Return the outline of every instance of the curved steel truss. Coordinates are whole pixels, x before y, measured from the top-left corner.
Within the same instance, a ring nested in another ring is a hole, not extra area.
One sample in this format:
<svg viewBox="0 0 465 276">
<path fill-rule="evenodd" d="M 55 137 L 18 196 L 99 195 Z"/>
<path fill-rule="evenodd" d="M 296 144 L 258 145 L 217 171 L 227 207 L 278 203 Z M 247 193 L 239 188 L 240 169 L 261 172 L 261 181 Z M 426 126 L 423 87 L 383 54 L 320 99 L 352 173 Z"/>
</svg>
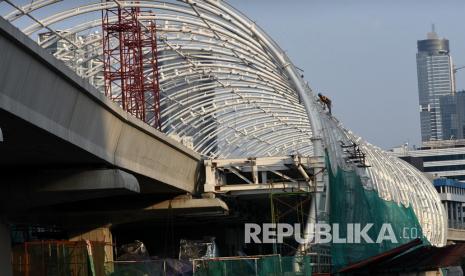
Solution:
<svg viewBox="0 0 465 276">
<path fill-rule="evenodd" d="M 276 58 L 265 43 L 255 35 L 251 28 L 256 28 L 253 23 L 228 5 L 220 1 L 117 1 L 111 2 L 90 1 L 86 4 L 73 7 L 55 0 L 39 0 L 23 6 L 15 5 L 15 9 L 3 16 L 12 23 L 28 16 L 31 23 L 21 30 L 33 37 L 45 32 L 52 33 L 38 41 L 42 47 L 55 49 L 54 56 L 63 60 L 79 74 L 90 81 L 97 88 L 103 92 L 103 76 L 101 27 L 100 10 L 120 5 L 124 7 L 138 7 L 152 10 L 154 15 L 142 17 L 140 21 L 156 19 L 159 44 L 158 50 L 162 131 L 180 140 L 191 141 L 195 150 L 208 157 L 259 156 L 284 155 L 297 152 L 308 155 L 312 153 L 310 123 L 292 83 L 284 72 L 283 64 Z M 64 6 L 62 11 L 39 18 L 34 15 L 50 6 Z M 76 20 L 80 22 L 68 28 L 61 27 Z"/>
<path fill-rule="evenodd" d="M 152 10 L 153 14 L 140 18 L 142 23 L 146 20 L 155 20 L 157 29 L 161 112 L 161 131 L 185 143 L 191 143 L 194 150 L 210 158 L 277 156 L 296 154 L 323 157 L 325 148 L 334 166 L 333 170 L 342 169 L 353 170 L 366 180 L 364 188 L 376 190 L 381 198 L 406 206 L 412 205 L 428 239 L 432 244 L 441 245 L 445 243 L 445 214 L 438 196 L 428 180 L 409 165 L 368 144 L 342 127 L 334 118 L 325 114 L 317 100 L 296 69 L 276 43 L 248 18 L 224 2 L 219 0 L 107 1 L 90 0 L 84 4 L 77 1 L 37 0 L 21 5 L 12 0 L 4 0 L 2 8 L 4 18 L 17 26 L 73 69 L 77 73 L 103 92 L 101 17 L 102 9 L 119 5 L 123 7 L 138 7 Z M 370 166 L 360 167 L 350 163 L 346 153 L 340 146 L 340 143 L 357 143 Z"/>
</svg>

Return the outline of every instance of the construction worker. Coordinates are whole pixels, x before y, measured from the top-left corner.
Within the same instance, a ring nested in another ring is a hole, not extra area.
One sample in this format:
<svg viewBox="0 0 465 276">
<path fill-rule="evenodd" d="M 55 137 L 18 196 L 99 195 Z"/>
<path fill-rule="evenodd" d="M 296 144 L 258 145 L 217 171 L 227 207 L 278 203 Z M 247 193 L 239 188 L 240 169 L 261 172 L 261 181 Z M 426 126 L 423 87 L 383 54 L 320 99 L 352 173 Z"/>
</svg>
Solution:
<svg viewBox="0 0 465 276">
<path fill-rule="evenodd" d="M 329 114 L 333 114 L 331 112 L 331 107 L 332 103 L 330 99 L 329 98 L 325 96 L 320 93 L 318 93 L 318 96 L 320 100 L 328 109 Z"/>
</svg>

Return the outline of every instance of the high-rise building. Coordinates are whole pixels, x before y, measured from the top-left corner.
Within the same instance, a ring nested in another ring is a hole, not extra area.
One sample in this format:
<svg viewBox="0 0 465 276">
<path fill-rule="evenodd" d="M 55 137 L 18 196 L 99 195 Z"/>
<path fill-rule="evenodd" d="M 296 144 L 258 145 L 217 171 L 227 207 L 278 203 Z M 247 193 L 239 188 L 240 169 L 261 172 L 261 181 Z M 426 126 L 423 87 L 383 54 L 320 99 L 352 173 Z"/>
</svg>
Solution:
<svg viewBox="0 0 465 276">
<path fill-rule="evenodd" d="M 449 137 L 443 137 L 443 128 L 441 114 L 440 97 L 453 94 L 455 90 L 453 71 L 453 65 L 451 57 L 449 53 L 449 42 L 447 39 L 439 38 L 435 31 L 433 25 L 433 30 L 427 34 L 427 39 L 418 41 L 417 66 L 420 112 L 421 130 L 422 141 L 449 139 Z"/>
<path fill-rule="evenodd" d="M 465 139 L 465 91 L 459 91 L 452 95 L 440 96 L 440 104 L 442 123 L 442 133 L 443 139 Z"/>
</svg>

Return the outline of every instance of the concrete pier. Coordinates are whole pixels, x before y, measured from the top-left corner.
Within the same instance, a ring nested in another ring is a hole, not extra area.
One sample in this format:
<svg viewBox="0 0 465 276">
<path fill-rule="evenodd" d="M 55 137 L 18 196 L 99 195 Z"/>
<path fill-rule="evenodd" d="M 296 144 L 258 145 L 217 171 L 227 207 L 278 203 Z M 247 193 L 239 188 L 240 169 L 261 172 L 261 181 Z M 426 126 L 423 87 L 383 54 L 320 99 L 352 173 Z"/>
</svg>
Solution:
<svg viewBox="0 0 465 276">
<path fill-rule="evenodd" d="M 11 276 L 13 275 L 11 262 L 11 236 L 9 227 L 0 220 L 0 271 L 0 275 L 3 276 Z"/>
</svg>

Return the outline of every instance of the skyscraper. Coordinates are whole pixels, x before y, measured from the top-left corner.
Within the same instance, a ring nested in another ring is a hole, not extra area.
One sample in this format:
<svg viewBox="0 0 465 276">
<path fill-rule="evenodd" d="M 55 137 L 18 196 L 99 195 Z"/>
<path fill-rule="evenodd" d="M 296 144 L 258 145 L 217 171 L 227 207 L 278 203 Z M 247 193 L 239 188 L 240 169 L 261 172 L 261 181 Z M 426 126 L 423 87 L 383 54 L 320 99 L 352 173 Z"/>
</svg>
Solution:
<svg viewBox="0 0 465 276">
<path fill-rule="evenodd" d="M 441 115 L 440 100 L 440 96 L 451 95 L 455 92 L 452 60 L 449 51 L 449 40 L 439 38 L 435 31 L 433 25 L 433 30 L 427 34 L 427 39 L 417 41 L 418 50 L 417 58 L 417 68 L 419 96 L 420 111 L 421 131 L 422 141 L 447 139 L 450 137 L 443 137 L 443 129 Z"/>
<path fill-rule="evenodd" d="M 442 121 L 443 131 L 443 139 L 465 139 L 465 91 L 458 91 L 452 95 L 442 96 L 440 98 L 440 104 Z"/>
</svg>

